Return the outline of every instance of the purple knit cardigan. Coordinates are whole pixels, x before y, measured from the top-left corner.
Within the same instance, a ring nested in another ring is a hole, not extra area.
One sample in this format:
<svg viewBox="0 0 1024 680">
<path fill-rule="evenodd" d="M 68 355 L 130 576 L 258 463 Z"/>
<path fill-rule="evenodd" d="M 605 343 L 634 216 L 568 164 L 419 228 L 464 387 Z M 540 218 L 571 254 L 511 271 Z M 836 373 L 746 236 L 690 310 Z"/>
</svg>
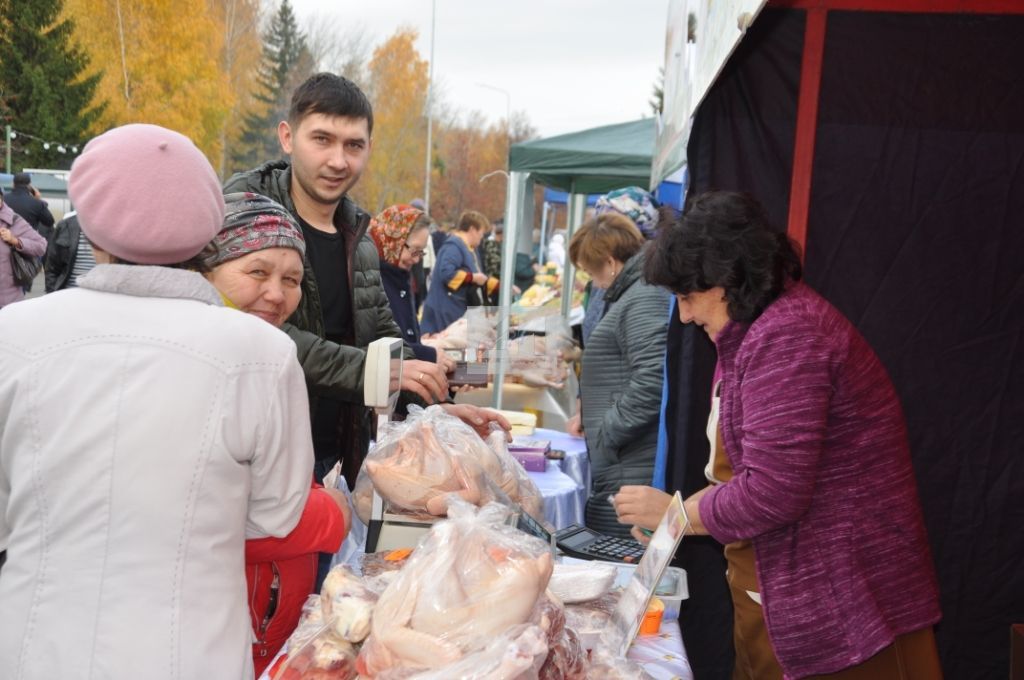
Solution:
<svg viewBox="0 0 1024 680">
<path fill-rule="evenodd" d="M 932 625 L 941 618 L 935 577 L 915 484 L 901 407 L 885 369 L 865 340 L 835 308 L 805 285 L 795 283 L 750 324 L 729 322 L 716 339 L 722 378 L 720 424 L 725 447 L 736 476 L 707 493 L 700 501 L 700 514 L 711 535 L 722 543 L 752 538 L 766 624 L 776 655 L 787 679 L 834 672 L 862 662 L 903 634 Z"/>
</svg>

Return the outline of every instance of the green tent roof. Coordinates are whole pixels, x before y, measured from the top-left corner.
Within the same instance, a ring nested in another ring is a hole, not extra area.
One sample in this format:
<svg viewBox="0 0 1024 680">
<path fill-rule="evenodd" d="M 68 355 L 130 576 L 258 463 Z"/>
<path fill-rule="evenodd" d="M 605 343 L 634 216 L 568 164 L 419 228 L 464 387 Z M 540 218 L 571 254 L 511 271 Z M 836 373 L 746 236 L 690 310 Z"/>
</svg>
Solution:
<svg viewBox="0 0 1024 680">
<path fill-rule="evenodd" d="M 632 122 L 612 125 L 512 145 L 508 161 L 510 171 L 529 172 L 534 180 L 543 185 L 573 193 L 589 194 L 607 192 L 617 188 L 634 185 L 645 187 L 649 185 L 655 136 L 655 119 L 649 118 Z"/>
</svg>

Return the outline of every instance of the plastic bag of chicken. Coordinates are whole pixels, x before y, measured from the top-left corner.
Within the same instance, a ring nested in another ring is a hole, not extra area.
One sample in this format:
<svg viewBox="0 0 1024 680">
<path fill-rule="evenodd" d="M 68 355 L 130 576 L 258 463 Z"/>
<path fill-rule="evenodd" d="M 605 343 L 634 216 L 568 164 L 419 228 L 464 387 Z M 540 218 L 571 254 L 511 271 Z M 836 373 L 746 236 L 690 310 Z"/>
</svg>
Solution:
<svg viewBox="0 0 1024 680">
<path fill-rule="evenodd" d="M 369 519 L 372 506 L 372 494 L 375 489 L 392 510 L 405 514 L 422 514 L 438 517 L 446 514 L 449 495 L 454 495 L 471 504 L 479 506 L 492 501 L 507 500 L 494 483 L 489 482 L 482 468 L 480 457 L 469 449 L 473 446 L 486 447 L 475 431 L 459 419 L 446 413 L 439 405 L 422 409 L 412 406 L 405 421 L 385 425 L 378 434 L 378 443 L 368 454 L 359 473 L 354 494 L 357 514 L 365 523 Z"/>
<path fill-rule="evenodd" d="M 537 616 L 538 607 L 548 603 L 545 592 L 552 570 L 551 548 L 539 540 L 507 525 L 509 508 L 493 503 L 479 509 L 455 499 L 448 510 L 449 520 L 435 523 L 400 573 L 381 595 L 371 621 L 371 634 L 364 644 L 356 664 L 361 675 L 368 677 L 393 678 L 433 672 L 447 678 L 462 677 L 450 667 L 461 667 L 471 659 L 476 668 L 489 668 L 488 678 L 534 678 L 547 657 L 549 639 Z"/>
<path fill-rule="evenodd" d="M 303 609 L 303 616 L 296 630 L 289 639 L 287 656 L 270 672 L 273 680 L 346 680 L 356 677 L 355 660 L 359 644 L 369 635 L 372 612 L 380 593 L 390 579 L 365 579 L 355 575 L 348 566 L 340 565 L 330 569 L 319 595 L 311 595 Z"/>
</svg>

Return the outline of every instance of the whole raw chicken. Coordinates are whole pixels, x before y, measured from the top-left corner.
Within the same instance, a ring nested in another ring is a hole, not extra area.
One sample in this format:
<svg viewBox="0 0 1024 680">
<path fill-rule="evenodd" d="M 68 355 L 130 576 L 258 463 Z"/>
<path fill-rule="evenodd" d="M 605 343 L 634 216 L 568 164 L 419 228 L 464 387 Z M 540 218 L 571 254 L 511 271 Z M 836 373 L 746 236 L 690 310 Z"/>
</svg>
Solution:
<svg viewBox="0 0 1024 680">
<path fill-rule="evenodd" d="M 492 529 L 478 519 L 467 520 L 460 518 L 436 524 L 397 579 L 381 595 L 371 623 L 371 636 L 367 639 L 359 658 L 359 672 L 370 677 L 391 668 L 433 669 L 453 663 L 468 653 L 481 649 L 492 639 L 505 633 L 512 627 L 528 621 L 551 576 L 552 558 L 539 541 L 523 534 L 511 540 L 502 531 L 515 532 L 510 528 Z M 508 511 L 492 504 L 481 510 L 481 514 L 499 517 L 497 525 Z"/>
<path fill-rule="evenodd" d="M 373 486 L 391 505 L 404 510 L 423 511 L 435 516 L 445 516 L 447 506 L 446 495 L 455 491 L 463 500 L 475 505 L 480 504 L 483 499 L 484 492 L 479 465 L 468 458 L 451 455 L 448 449 L 436 437 L 433 423 L 422 420 L 415 424 L 415 428 L 393 443 L 388 450 L 367 458 L 364 468 Z M 366 493 L 357 493 L 357 508 L 362 518 L 364 510 L 370 516 L 363 497 Z"/>
</svg>

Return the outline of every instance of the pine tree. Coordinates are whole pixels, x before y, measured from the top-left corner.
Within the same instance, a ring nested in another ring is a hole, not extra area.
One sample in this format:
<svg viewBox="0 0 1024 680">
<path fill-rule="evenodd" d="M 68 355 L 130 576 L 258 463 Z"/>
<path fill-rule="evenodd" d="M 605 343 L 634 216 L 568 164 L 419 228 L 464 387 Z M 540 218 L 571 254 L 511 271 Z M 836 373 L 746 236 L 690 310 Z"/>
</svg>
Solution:
<svg viewBox="0 0 1024 680">
<path fill-rule="evenodd" d="M 9 124 L 19 133 L 16 158 L 12 159 L 15 168 L 30 167 L 68 168 L 74 157 L 70 146 L 83 144 L 89 136 L 88 128 L 102 112 L 104 106 L 93 101 L 100 74 L 86 75 L 88 59 L 84 52 L 72 42 L 73 25 L 70 20 L 60 20 L 64 0 L 35 0 L 26 3 L 10 3 L 11 10 L 0 26 L 0 54 L 4 55 L 0 75 L 0 88 L 8 108 Z M 63 153 L 58 147 L 65 144 Z"/>
<path fill-rule="evenodd" d="M 282 0 L 280 7 L 273 17 L 263 40 L 263 53 L 257 81 L 257 91 L 254 95 L 255 110 L 244 116 L 239 152 L 234 154 L 233 162 L 236 170 L 248 169 L 268 160 L 280 157 L 281 152 L 276 133 L 277 123 L 286 118 L 293 89 L 312 73 L 314 66 L 304 35 L 300 30 L 289 0 Z"/>
</svg>

